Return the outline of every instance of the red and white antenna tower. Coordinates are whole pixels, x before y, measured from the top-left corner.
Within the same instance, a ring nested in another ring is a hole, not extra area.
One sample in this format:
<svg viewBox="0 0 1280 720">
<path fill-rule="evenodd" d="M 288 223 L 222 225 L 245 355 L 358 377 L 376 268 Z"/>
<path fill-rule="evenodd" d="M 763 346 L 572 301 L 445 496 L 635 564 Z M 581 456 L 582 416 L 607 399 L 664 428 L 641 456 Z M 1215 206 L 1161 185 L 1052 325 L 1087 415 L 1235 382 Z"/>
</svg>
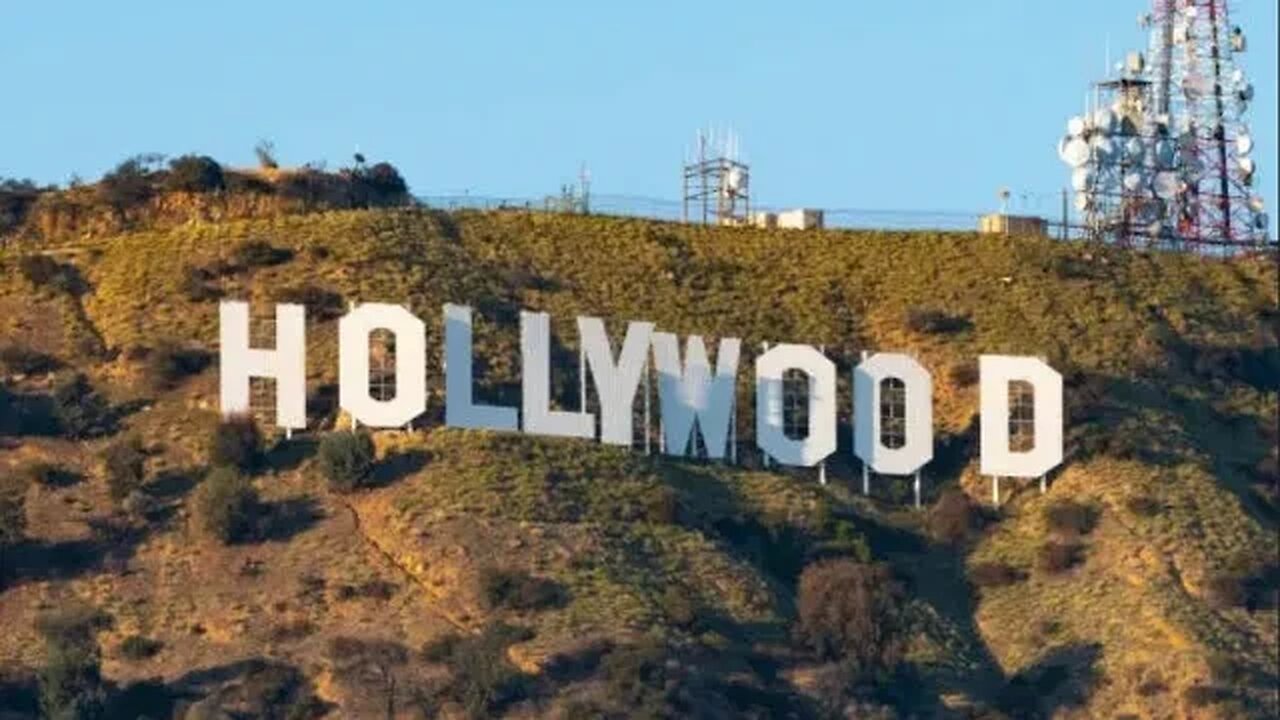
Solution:
<svg viewBox="0 0 1280 720">
<path fill-rule="evenodd" d="M 1235 59 L 1248 48 L 1243 30 L 1230 22 L 1229 0 L 1153 0 L 1152 11 L 1138 19 L 1150 33 L 1149 59 L 1133 53 L 1120 65 L 1121 76 L 1095 84 L 1096 108 L 1069 123 L 1069 133 L 1059 146 L 1061 157 L 1072 166 L 1077 207 L 1091 233 L 1102 239 L 1127 245 L 1167 247 L 1216 254 L 1265 245 L 1268 223 L 1262 198 L 1253 191 L 1259 171 L 1252 156 L 1254 141 L 1245 120 L 1254 91 Z"/>
</svg>

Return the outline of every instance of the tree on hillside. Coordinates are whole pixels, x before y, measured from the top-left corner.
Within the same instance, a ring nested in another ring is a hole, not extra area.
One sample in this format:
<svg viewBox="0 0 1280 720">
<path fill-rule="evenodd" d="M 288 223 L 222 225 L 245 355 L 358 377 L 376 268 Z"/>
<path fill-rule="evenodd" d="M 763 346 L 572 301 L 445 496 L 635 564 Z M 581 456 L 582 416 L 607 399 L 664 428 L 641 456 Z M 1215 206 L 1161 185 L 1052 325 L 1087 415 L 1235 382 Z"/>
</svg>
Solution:
<svg viewBox="0 0 1280 720">
<path fill-rule="evenodd" d="M 220 190 L 226 187 L 222 168 L 219 163 L 207 156 L 185 155 L 170 161 L 168 174 L 165 178 L 164 186 L 167 191 L 198 193 Z"/>
<path fill-rule="evenodd" d="M 227 544 L 248 539 L 257 528 L 257 520 L 259 509 L 259 497 L 251 482 L 231 467 L 220 467 L 212 471 L 199 486 L 194 497 L 196 518 L 204 531 L 222 543 Z"/>
<path fill-rule="evenodd" d="M 109 404 L 91 385 L 87 377 L 82 373 L 76 373 L 59 379 L 56 383 L 52 392 L 53 408 L 53 415 L 62 433 L 69 438 L 79 440 L 95 436 L 109 431 L 112 421 Z"/>
<path fill-rule="evenodd" d="M 325 436 L 319 445 L 318 458 L 320 469 L 327 479 L 331 488 L 340 493 L 350 492 L 370 484 L 374 467 L 375 449 L 370 435 L 362 430 L 352 432 L 336 432 Z"/>
<path fill-rule="evenodd" d="M 102 201 L 110 206 L 122 215 L 129 209 L 148 201 L 155 193 L 156 165 L 163 159 L 159 155 L 138 155 L 125 160 L 101 178 L 98 185 L 98 193 Z"/>
<path fill-rule="evenodd" d="M 845 664 L 854 682 L 870 680 L 892 671 L 903 655 L 906 627 L 904 614 L 905 598 L 903 588 L 893 577 L 888 567 L 882 564 L 856 562 L 848 559 L 818 561 L 806 567 L 800 577 L 797 596 L 797 639 L 824 659 L 835 660 Z"/>
</svg>

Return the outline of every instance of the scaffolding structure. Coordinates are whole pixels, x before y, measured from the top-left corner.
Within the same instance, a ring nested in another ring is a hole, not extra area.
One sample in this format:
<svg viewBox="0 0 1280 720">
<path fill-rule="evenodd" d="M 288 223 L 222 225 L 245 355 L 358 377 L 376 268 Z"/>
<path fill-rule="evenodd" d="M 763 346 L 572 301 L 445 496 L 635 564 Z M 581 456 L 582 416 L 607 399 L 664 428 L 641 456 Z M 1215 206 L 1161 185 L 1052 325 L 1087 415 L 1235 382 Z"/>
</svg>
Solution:
<svg viewBox="0 0 1280 720">
<path fill-rule="evenodd" d="M 693 220 L 700 223 L 727 226 L 746 226 L 750 219 L 750 167 L 739 159 L 738 139 L 731 133 L 723 134 L 718 144 L 714 133 L 698 133 L 695 158 L 684 163 L 682 177 L 682 220 L 690 223 L 690 209 L 699 214 Z"/>
<path fill-rule="evenodd" d="M 1083 116 L 1072 118 L 1058 151 L 1071 168 L 1075 207 L 1093 238 L 1126 246 L 1159 247 L 1218 254 L 1265 245 L 1268 220 L 1261 197 L 1252 192 L 1258 171 L 1251 154 L 1255 144 L 1244 119 L 1254 92 L 1234 58 L 1247 48 L 1243 29 L 1230 25 L 1228 0 L 1153 0 L 1152 12 L 1140 17 L 1140 24 L 1150 31 L 1148 54 L 1129 53 L 1113 74 L 1093 85 Z"/>
</svg>

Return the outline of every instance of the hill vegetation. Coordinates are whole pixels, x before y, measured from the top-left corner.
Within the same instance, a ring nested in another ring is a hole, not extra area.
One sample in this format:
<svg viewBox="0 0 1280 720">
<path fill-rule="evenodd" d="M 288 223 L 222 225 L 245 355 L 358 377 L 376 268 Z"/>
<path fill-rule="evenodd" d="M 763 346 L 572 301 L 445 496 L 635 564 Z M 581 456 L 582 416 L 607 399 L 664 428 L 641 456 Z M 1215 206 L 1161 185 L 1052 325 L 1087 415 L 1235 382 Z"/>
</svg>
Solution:
<svg viewBox="0 0 1280 720">
<path fill-rule="evenodd" d="M 1277 457 L 1277 270 L 1274 256 L 1218 260 L 1025 238 L 946 234 L 704 228 L 617 218 L 400 209 L 332 210 L 174 224 L 138 215 L 107 232 L 45 233 L 34 208 L 19 225 L 25 238 L 0 252 L 0 559 L 0 711 L 30 717 L 52 702 L 124 717 L 236 712 L 258 717 L 1138 717 L 1271 717 L 1276 711 Z M 739 373 L 739 465 L 671 459 L 586 443 L 440 429 L 441 306 L 448 301 L 475 307 L 479 398 L 511 404 L 519 397 L 518 310 L 550 312 L 558 357 L 552 395 L 567 408 L 577 405 L 575 314 L 600 316 L 620 338 L 625 320 L 646 319 L 673 333 L 742 337 L 745 369 L 763 342 L 812 342 L 840 365 L 841 398 L 863 349 L 913 352 L 934 375 L 937 454 L 924 473 L 926 509 L 911 509 L 909 478 L 874 477 L 868 498 L 847 444 L 850 407 L 840 407 L 841 446 L 820 486 L 815 473 L 764 468 L 750 447 L 754 418 L 749 373 Z M 989 352 L 1043 356 L 1067 378 L 1068 456 L 1042 496 L 1036 486 L 1006 482 L 998 509 L 976 467 L 976 356 Z M 307 304 L 310 429 L 287 442 L 265 425 L 217 418 L 217 298 Z M 402 302 L 427 323 L 431 398 L 424 429 L 351 436 L 336 406 L 336 319 L 350 301 Z M 214 169 L 198 157 L 173 164 L 162 179 L 132 168 L 147 178 L 152 208 L 217 181 Z M 48 612 L 79 612 L 53 623 Z"/>
</svg>

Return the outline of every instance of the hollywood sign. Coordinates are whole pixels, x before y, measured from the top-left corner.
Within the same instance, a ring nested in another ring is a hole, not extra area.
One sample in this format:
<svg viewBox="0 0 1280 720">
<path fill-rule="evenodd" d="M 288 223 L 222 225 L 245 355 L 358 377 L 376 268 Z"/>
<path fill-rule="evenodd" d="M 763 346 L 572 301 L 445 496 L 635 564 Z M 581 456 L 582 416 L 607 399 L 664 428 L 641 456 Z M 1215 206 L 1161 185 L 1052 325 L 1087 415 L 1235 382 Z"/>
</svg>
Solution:
<svg viewBox="0 0 1280 720">
<path fill-rule="evenodd" d="M 651 361 L 656 370 L 663 452 L 677 457 L 691 454 L 698 431 L 710 459 L 723 459 L 731 438 L 741 344 L 737 338 L 720 338 L 713 368 L 702 336 L 687 336 L 682 357 L 679 339 L 647 322 L 630 322 L 617 353 L 601 318 L 576 318 L 583 361 L 599 396 L 599 435 L 595 413 L 552 409 L 550 404 L 551 344 L 550 319 L 545 313 L 521 312 L 522 400 L 519 408 L 478 403 L 473 395 L 472 310 L 466 306 L 448 304 L 443 307 L 445 415 L 446 426 L 587 439 L 631 447 L 635 398 Z M 356 305 L 339 321 L 339 405 L 357 423 L 372 428 L 402 428 L 424 413 L 428 397 L 426 328 L 423 321 L 398 304 L 367 303 Z M 1063 460 L 1062 376 L 1039 358 L 983 354 L 979 361 L 981 474 L 995 477 L 1040 478 Z M 837 450 L 837 367 L 810 344 L 777 344 L 755 359 L 755 444 L 771 461 L 788 466 L 817 466 Z M 932 385 L 930 373 L 909 355 L 876 352 L 852 369 L 854 453 L 872 472 L 894 475 L 915 474 L 933 458 Z M 275 348 L 250 348 L 249 304 L 228 300 L 220 304 L 220 401 L 224 416 L 250 411 L 250 378 L 272 378 L 276 385 L 276 424 L 289 430 L 306 428 L 306 370 L 305 308 L 295 304 L 275 305 Z M 395 336 L 395 394 L 391 399 L 373 398 L 369 388 L 370 336 L 378 330 Z M 796 369 L 808 376 L 808 432 L 803 438 L 789 437 L 783 428 L 783 375 Z M 889 447 L 881 440 L 881 383 L 896 378 L 905 390 L 905 431 L 901 447 Z M 1011 449 L 1009 387 L 1020 381 L 1032 390 L 1034 445 L 1026 450 Z"/>
</svg>

